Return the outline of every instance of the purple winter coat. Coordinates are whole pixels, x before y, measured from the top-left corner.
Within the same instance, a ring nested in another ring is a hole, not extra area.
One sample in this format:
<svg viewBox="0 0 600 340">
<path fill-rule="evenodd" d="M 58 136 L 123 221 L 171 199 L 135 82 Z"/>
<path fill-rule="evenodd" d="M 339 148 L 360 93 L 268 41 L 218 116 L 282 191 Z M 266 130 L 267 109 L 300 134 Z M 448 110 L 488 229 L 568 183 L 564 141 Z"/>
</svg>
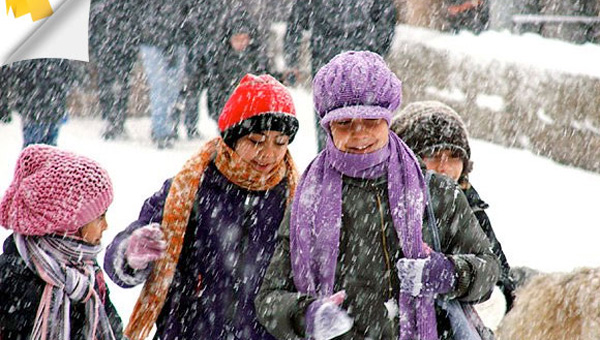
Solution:
<svg viewBox="0 0 600 340">
<path fill-rule="evenodd" d="M 254 302 L 275 247 L 276 232 L 282 220 L 286 206 L 287 180 L 283 181 L 270 191 L 250 191 L 229 182 L 211 162 L 207 169 L 194 203 L 176 273 L 157 323 L 157 339 L 274 339 L 257 321 Z M 136 229 L 153 222 L 161 222 L 165 202 L 172 180 L 167 180 L 161 189 L 145 201 L 138 219 L 116 237 L 107 248 L 104 265 L 107 273 L 112 280 L 122 287 L 130 287 L 142 283 L 147 277 L 151 268 L 142 271 L 135 271 L 127 265 L 124 255 L 129 235 Z"/>
</svg>

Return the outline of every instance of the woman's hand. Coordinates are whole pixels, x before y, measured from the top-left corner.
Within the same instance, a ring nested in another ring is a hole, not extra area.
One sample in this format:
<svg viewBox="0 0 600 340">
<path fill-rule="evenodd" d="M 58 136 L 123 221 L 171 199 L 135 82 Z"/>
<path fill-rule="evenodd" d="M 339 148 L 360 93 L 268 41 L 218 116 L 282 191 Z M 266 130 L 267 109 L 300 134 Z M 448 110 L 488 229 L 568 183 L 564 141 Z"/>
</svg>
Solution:
<svg viewBox="0 0 600 340">
<path fill-rule="evenodd" d="M 307 334 L 316 340 L 325 340 L 332 339 L 348 332 L 353 327 L 353 320 L 343 308 L 339 307 L 347 297 L 345 291 L 340 291 L 327 298 L 320 299 L 314 302 L 308 307 L 306 315 Z"/>
</svg>

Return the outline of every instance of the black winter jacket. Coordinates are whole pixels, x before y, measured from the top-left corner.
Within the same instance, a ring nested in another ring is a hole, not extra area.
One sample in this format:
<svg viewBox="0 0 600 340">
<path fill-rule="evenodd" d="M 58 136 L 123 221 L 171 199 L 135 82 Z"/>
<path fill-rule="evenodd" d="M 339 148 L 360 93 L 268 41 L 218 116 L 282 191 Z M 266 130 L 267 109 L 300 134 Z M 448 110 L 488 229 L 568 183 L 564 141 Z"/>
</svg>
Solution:
<svg viewBox="0 0 600 340">
<path fill-rule="evenodd" d="M 114 77 L 124 78 L 131 68 L 136 59 L 139 40 L 139 33 L 136 26 L 135 15 L 135 6 L 140 6 L 132 1 L 98 0 L 93 0 L 90 9 L 89 31 L 90 61 L 96 64 L 100 72 L 107 72 L 114 73 Z"/>
<path fill-rule="evenodd" d="M 27 340 L 32 330 L 41 295 L 46 283 L 28 268 L 18 252 L 12 235 L 5 240 L 3 252 L 0 257 L 0 340 Z M 71 304 L 71 340 L 86 340 L 81 331 L 84 327 L 85 304 Z M 122 339 L 122 322 L 109 297 L 109 293 L 107 288 L 104 303 L 104 307 L 115 335 L 116 339 Z M 102 270 L 96 265 L 97 272 Z M 97 284 L 95 290 L 100 291 Z"/>
<path fill-rule="evenodd" d="M 471 186 L 469 188 L 463 191 L 481 227 L 491 244 L 492 250 L 497 257 L 500 263 L 500 276 L 497 285 L 505 296 L 507 307 L 506 311 L 508 312 L 512 307 L 514 298 L 514 291 L 515 287 L 514 282 L 510 274 L 510 266 L 500 244 L 493 230 L 488 216 L 485 211 L 489 206 L 488 204 L 481 199 L 477 191 Z"/>
<path fill-rule="evenodd" d="M 14 99 L 15 108 L 22 116 L 24 123 L 32 122 L 41 123 L 57 123 L 64 118 L 66 112 L 67 96 L 75 82 L 74 66 L 76 62 L 63 59 L 35 59 L 13 63 L 9 69 L 9 85 L 12 89 L 11 94 Z"/>
<path fill-rule="evenodd" d="M 221 10 L 213 10 L 212 14 L 220 16 L 216 19 L 213 19 L 215 27 L 211 31 L 214 36 L 208 38 L 206 62 L 208 77 L 205 81 L 208 88 L 209 114 L 214 119 L 218 121 L 218 117 L 228 98 L 244 75 L 248 73 L 258 74 L 271 73 L 266 47 L 267 43 L 264 33 L 259 29 L 258 20 L 250 11 L 246 4 L 228 1 L 221 4 Z M 247 33 L 250 37 L 250 43 L 244 51 L 240 52 L 234 50 L 230 42 L 230 37 L 240 33 Z"/>
<path fill-rule="evenodd" d="M 2 88 L 0 91 L 0 123 L 7 122 L 11 121 L 11 105 L 9 101 L 11 89 L 9 85 L 9 66 L 0 66 L 0 85 Z"/>
<path fill-rule="evenodd" d="M 295 1 L 289 18 L 285 41 L 285 51 L 287 64 L 291 67 L 297 67 L 299 56 L 299 47 L 303 31 L 312 29 L 311 37 L 312 59 L 312 71 L 313 75 L 325 64 L 336 55 L 342 52 L 352 50 L 368 50 L 385 56 L 390 48 L 396 23 L 396 10 L 393 0 L 305 0 L 301 1 Z"/>
<path fill-rule="evenodd" d="M 144 3 L 143 5 L 137 4 L 137 11 L 129 10 L 136 16 L 131 20 L 135 20 L 136 26 L 136 31 L 139 32 L 139 39 L 140 43 L 158 47 L 167 51 L 171 51 L 173 47 L 188 44 L 189 32 L 188 27 L 201 24 L 196 21 L 195 13 L 198 13 L 195 7 L 203 6 L 203 2 L 199 1 L 184 0 L 174 1 L 161 1 L 153 0 Z M 198 29 L 197 33 L 202 30 Z"/>
</svg>

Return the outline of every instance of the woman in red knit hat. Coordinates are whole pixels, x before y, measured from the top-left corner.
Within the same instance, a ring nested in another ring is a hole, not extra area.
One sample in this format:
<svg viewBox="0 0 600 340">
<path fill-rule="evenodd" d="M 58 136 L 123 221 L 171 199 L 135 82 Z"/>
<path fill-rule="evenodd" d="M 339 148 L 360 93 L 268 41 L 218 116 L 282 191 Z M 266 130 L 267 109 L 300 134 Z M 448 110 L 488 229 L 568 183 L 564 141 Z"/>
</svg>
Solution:
<svg viewBox="0 0 600 340">
<path fill-rule="evenodd" d="M 102 234 L 107 227 L 105 213 L 113 198 L 112 184 L 108 174 L 99 164 L 90 159 L 51 146 L 37 144 L 24 148 L 18 160 L 13 180 L 0 202 L 0 225 L 14 232 L 4 242 L 3 252 L 0 257 L 0 340 L 34 339 L 114 340 L 122 338 L 122 322 L 109 298 L 102 271 L 95 260 L 102 248 L 100 242 Z"/>
<path fill-rule="evenodd" d="M 145 339 L 155 324 L 158 339 L 273 339 L 257 321 L 254 308 L 254 299 L 275 247 L 275 236 L 287 205 L 291 202 L 297 182 L 297 173 L 287 146 L 297 133 L 298 125 L 291 96 L 286 88 L 269 75 L 246 75 L 229 98 L 219 118 L 220 137 L 206 143 L 184 166 L 176 176 L 166 181 L 161 189 L 144 203 L 139 218 L 117 236 L 107 249 L 104 266 L 110 277 L 123 288 L 145 283 L 125 332 L 131 340 Z"/>
</svg>

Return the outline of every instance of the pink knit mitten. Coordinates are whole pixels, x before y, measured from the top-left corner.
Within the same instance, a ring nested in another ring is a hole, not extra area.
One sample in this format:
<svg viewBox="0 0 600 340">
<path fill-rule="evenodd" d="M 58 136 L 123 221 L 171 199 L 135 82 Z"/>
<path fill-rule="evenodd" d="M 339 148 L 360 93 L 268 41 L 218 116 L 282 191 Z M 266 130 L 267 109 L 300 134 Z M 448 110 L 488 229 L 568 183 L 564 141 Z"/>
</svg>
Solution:
<svg viewBox="0 0 600 340">
<path fill-rule="evenodd" d="M 152 223 L 134 231 L 129 238 L 129 242 L 125 254 L 126 260 L 130 267 L 137 270 L 145 269 L 149 263 L 154 261 L 162 257 L 166 249 L 167 244 L 164 239 L 164 235 L 158 223 Z"/>
</svg>

